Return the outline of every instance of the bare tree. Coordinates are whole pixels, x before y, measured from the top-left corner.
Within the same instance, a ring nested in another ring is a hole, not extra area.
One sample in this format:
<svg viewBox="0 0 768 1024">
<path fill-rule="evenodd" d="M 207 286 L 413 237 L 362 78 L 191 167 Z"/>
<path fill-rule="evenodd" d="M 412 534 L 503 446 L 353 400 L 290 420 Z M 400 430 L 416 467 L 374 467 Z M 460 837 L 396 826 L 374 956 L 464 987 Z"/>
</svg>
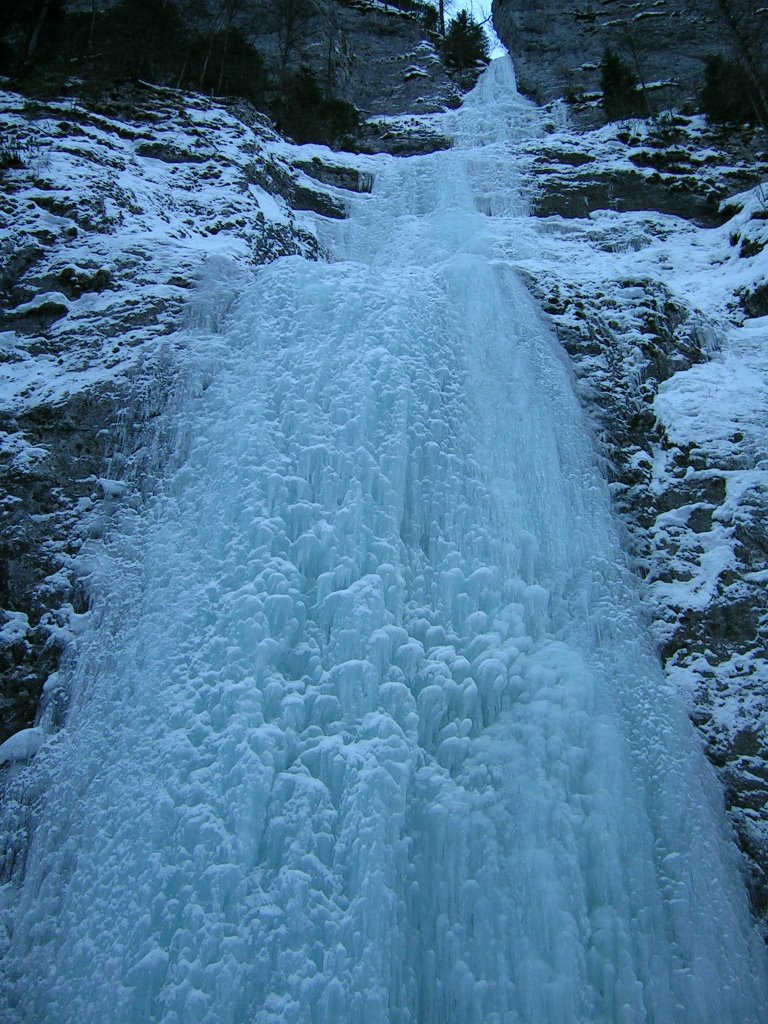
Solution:
<svg viewBox="0 0 768 1024">
<path fill-rule="evenodd" d="M 313 0 L 316 12 L 321 22 L 324 36 L 326 56 L 324 74 L 324 83 L 326 94 L 330 95 L 336 91 L 339 66 L 343 62 L 344 40 L 344 33 L 337 4 L 324 0 Z"/>
<path fill-rule="evenodd" d="M 203 89 L 217 43 L 221 48 L 221 56 L 216 91 L 220 93 L 225 73 L 226 60 L 233 29 L 245 10 L 247 0 L 194 0 L 189 6 L 190 14 L 199 27 L 201 35 L 205 38 L 206 44 L 199 77 L 199 85 Z M 187 60 L 185 59 L 182 75 L 185 71 Z"/>
<path fill-rule="evenodd" d="M 655 117 L 655 113 L 645 79 L 639 54 L 635 29 L 633 22 L 627 22 L 624 27 L 624 41 L 627 48 L 632 57 L 632 60 L 639 84 L 642 92 L 644 103 L 648 117 L 652 119 Z"/>
<path fill-rule="evenodd" d="M 291 59 L 306 36 L 309 24 L 316 12 L 315 0 L 269 0 L 268 4 L 269 18 L 273 28 L 277 35 L 280 66 L 280 71 L 284 74 Z"/>
</svg>

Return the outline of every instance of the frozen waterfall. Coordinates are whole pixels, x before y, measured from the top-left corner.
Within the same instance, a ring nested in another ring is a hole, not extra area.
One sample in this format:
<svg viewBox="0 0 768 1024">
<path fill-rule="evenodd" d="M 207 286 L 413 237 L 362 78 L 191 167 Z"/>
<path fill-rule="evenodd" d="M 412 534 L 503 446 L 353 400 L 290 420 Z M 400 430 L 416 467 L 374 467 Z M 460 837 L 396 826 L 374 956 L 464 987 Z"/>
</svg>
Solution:
<svg viewBox="0 0 768 1024">
<path fill-rule="evenodd" d="M 213 273 L 196 298 L 202 312 L 238 291 L 222 323 L 193 330 L 186 381 L 161 430 L 168 452 L 163 473 L 145 501 L 118 509 L 104 539 L 90 543 L 82 559 L 93 579 L 94 609 L 69 678 L 67 722 L 6 782 L 2 1024 L 760 1024 L 766 1020 L 766 974 L 718 794 L 684 710 L 664 682 L 644 631 L 595 456 L 564 357 L 514 273 L 494 253 L 493 238 L 524 211 L 514 183 L 514 139 L 534 129 L 537 115 L 515 92 L 510 63 L 493 63 L 453 121 L 453 150 L 409 159 L 380 158 L 373 197 L 360 197 L 350 221 L 328 228 L 334 263 L 287 258 L 234 282 Z"/>
</svg>

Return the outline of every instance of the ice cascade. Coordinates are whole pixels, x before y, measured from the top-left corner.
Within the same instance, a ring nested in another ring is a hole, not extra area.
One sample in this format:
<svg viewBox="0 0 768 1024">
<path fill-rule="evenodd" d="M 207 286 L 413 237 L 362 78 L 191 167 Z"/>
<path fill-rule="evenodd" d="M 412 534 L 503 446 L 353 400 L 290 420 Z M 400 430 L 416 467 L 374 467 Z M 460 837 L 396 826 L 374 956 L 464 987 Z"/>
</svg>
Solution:
<svg viewBox="0 0 768 1024">
<path fill-rule="evenodd" d="M 679 700 L 665 685 L 643 628 L 596 457 L 559 347 L 493 241 L 525 212 L 514 179 L 514 140 L 536 129 L 538 113 L 516 94 L 510 63 L 494 61 L 453 121 L 454 149 L 424 157 L 378 159 L 374 195 L 359 199 L 349 221 L 327 230 L 335 262 L 286 258 L 228 286 L 216 274 L 198 293 L 200 307 L 240 289 L 222 324 L 191 328 L 185 384 L 164 425 L 166 468 L 145 502 L 116 498 L 112 526 L 82 556 L 93 579 L 94 607 L 68 681 L 69 714 L 29 764 L 13 767 L 5 783 L 0 1020 L 5 1024 L 758 1024 L 767 1020 L 765 969 L 716 787 Z"/>
</svg>

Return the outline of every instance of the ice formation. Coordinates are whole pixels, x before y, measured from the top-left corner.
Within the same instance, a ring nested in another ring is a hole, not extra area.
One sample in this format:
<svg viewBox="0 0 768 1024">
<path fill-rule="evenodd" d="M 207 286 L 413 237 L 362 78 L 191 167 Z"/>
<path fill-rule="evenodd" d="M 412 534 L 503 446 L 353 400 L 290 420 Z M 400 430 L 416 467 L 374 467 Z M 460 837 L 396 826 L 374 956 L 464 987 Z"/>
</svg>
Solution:
<svg viewBox="0 0 768 1024">
<path fill-rule="evenodd" d="M 523 211 L 514 183 L 514 141 L 537 116 L 515 92 L 510 63 L 499 59 L 455 116 L 455 149 L 415 159 L 382 159 L 373 197 L 361 197 L 350 221 L 334 229 L 335 263 L 290 257 L 262 269 L 235 300 L 220 328 L 197 326 L 184 389 L 165 425 L 166 468 L 152 494 L 136 509 L 121 491 L 112 526 L 85 556 L 95 592 L 92 627 L 80 635 L 65 727 L 47 737 L 30 766 L 13 768 L 8 790 L 2 1021 L 14 1024 L 742 1024 L 765 1021 L 766 975 L 718 794 L 679 700 L 663 683 L 621 555 L 607 493 L 563 357 L 515 274 L 493 255 L 491 226 Z M 226 285 L 213 274 L 198 303 L 216 306 Z"/>
</svg>

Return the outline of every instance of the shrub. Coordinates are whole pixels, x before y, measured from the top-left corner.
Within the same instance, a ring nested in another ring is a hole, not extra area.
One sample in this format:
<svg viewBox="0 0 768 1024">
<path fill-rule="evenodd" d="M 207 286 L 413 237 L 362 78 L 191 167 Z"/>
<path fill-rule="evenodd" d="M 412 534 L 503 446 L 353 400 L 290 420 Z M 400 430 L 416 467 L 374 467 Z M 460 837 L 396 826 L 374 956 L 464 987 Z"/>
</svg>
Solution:
<svg viewBox="0 0 768 1024">
<path fill-rule="evenodd" d="M 37 71 L 29 61 L 26 68 L 17 60 L 18 70 L 24 73 L 27 85 L 37 89 L 44 74 L 53 93 L 76 70 L 82 92 L 99 95 L 115 81 L 125 78 L 139 78 L 157 84 L 204 90 L 209 94 L 242 96 L 263 110 L 266 101 L 267 75 L 260 53 L 236 25 L 215 30 L 195 13 L 196 8 L 169 0 L 117 0 L 109 5 L 99 5 L 92 11 L 83 7 L 70 11 L 62 21 L 51 20 L 50 33 L 38 48 Z M 24 52 L 19 12 L 12 23 L 0 13 L 0 59 L 5 45 L 13 41 L 17 51 Z M 55 27 L 58 41 L 55 52 L 50 52 L 50 37 Z M 24 0 L 17 10 L 23 12 L 32 4 L 42 0 Z M 50 0 L 54 13 L 61 0 Z M 58 86 L 52 79 L 57 75 L 60 79 Z"/>
<path fill-rule="evenodd" d="M 483 29 L 466 10 L 462 10 L 450 21 L 442 46 L 444 59 L 447 65 L 456 70 L 463 70 L 474 67 L 479 63 L 487 63 L 489 59 L 488 43 Z"/>
<path fill-rule="evenodd" d="M 273 113 L 279 128 L 300 143 L 313 141 L 333 145 L 355 130 L 359 124 L 359 115 L 352 104 L 333 96 L 324 96 L 313 69 L 305 64 L 300 69 L 286 78 L 283 87 L 275 98 Z"/>
<path fill-rule="evenodd" d="M 21 149 L 13 147 L 0 148 L 0 171 L 8 169 L 22 169 L 26 166 L 22 157 Z"/>
<path fill-rule="evenodd" d="M 421 10 L 419 15 L 422 28 L 425 32 L 437 32 L 439 25 L 439 18 L 437 9 L 430 6 L 424 6 Z"/>
</svg>

